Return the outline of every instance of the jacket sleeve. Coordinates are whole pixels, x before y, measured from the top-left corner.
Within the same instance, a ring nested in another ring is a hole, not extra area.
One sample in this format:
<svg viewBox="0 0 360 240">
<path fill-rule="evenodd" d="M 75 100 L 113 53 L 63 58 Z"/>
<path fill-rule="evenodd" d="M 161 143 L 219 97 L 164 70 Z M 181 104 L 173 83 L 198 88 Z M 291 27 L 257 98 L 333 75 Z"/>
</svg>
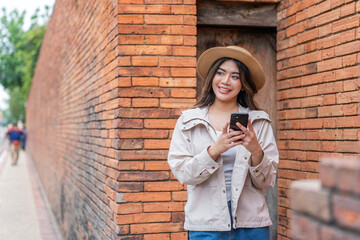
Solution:
<svg viewBox="0 0 360 240">
<path fill-rule="evenodd" d="M 265 120 L 258 120 L 253 123 L 254 129 L 258 129 L 260 130 L 256 133 L 258 141 L 264 153 L 264 156 L 260 164 L 254 167 L 250 166 L 250 176 L 253 183 L 256 187 L 261 189 L 273 187 L 275 183 L 277 170 L 277 165 L 279 161 L 279 155 L 277 146 L 275 138 L 273 134 L 272 128 L 269 121 Z"/>
<path fill-rule="evenodd" d="M 177 178 L 180 183 L 190 185 L 196 185 L 201 183 L 208 179 L 213 173 L 219 169 L 220 164 L 214 161 L 210 156 L 207 151 L 207 147 L 197 155 L 193 155 L 192 150 L 192 145 L 191 141 L 185 134 L 185 132 L 190 130 L 182 130 L 180 126 L 182 125 L 182 116 L 178 120 L 174 130 L 170 146 L 168 157 L 168 162 L 173 174 Z"/>
</svg>

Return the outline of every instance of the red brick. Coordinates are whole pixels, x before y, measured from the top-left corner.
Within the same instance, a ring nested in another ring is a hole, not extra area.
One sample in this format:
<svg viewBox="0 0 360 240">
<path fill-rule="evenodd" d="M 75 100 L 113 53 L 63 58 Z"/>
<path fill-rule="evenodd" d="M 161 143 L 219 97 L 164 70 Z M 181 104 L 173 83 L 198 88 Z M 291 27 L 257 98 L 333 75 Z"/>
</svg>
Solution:
<svg viewBox="0 0 360 240">
<path fill-rule="evenodd" d="M 195 35 L 197 34 L 197 30 L 196 26 L 185 26 L 181 25 L 177 26 L 178 25 L 173 25 L 169 27 L 171 28 L 170 33 L 174 35 Z"/>
<path fill-rule="evenodd" d="M 142 24 L 143 22 L 143 17 L 144 19 L 143 15 L 119 15 L 118 18 L 118 22 L 122 24 Z"/>
<path fill-rule="evenodd" d="M 184 36 L 184 45 L 191 46 L 196 46 L 197 40 L 196 36 Z"/>
<path fill-rule="evenodd" d="M 170 221 L 171 217 L 171 214 L 169 213 L 150 213 L 152 214 L 146 213 L 140 213 L 136 214 L 118 215 L 116 215 L 115 220 L 116 224 L 128 224 L 139 223 L 139 222 L 143 223 L 162 222 L 166 222 Z"/>
<path fill-rule="evenodd" d="M 145 3 L 148 4 L 182 4 L 183 1 L 181 0 L 145 0 Z"/>
<path fill-rule="evenodd" d="M 117 215 L 118 214 L 124 214 L 135 213 L 139 213 L 143 211 L 143 208 L 142 203 L 124 203 L 118 204 L 114 202 L 111 201 L 111 207 Z"/>
<path fill-rule="evenodd" d="M 184 20 L 184 17 L 181 15 L 146 15 L 144 16 L 145 22 L 145 24 L 159 24 L 166 25 L 179 24 L 183 24 Z"/>
<path fill-rule="evenodd" d="M 149 57 L 141 56 L 133 56 L 132 59 L 132 65 L 135 66 L 158 66 L 158 57 L 154 57 L 148 56 Z"/>
<path fill-rule="evenodd" d="M 142 192 L 143 190 L 143 183 L 141 182 L 125 182 L 119 183 L 117 182 L 116 188 L 117 192 L 124 192 L 122 193 L 129 192 Z"/>
<path fill-rule="evenodd" d="M 145 128 L 163 129 L 173 129 L 175 126 L 177 119 L 146 119 L 144 125 L 145 123 Z"/>
<path fill-rule="evenodd" d="M 346 140 L 358 140 L 358 136 L 359 130 L 355 129 L 344 129 L 343 132 L 343 139 Z"/>
<path fill-rule="evenodd" d="M 337 127 L 349 127 L 353 128 L 360 127 L 360 120 L 358 116 L 352 116 L 348 117 L 344 117 L 335 119 L 336 128 Z"/>
<path fill-rule="evenodd" d="M 145 140 L 144 147 L 146 149 L 168 149 L 170 146 L 170 140 Z"/>
<path fill-rule="evenodd" d="M 154 44 L 171 45 L 182 45 L 184 42 L 184 36 L 179 35 L 179 36 L 164 35 L 161 35 L 157 36 L 145 36 L 145 40 L 147 44 Z"/>
<path fill-rule="evenodd" d="M 159 151 L 153 150 L 134 150 L 132 151 L 118 151 L 117 154 L 116 158 L 122 160 L 152 160 L 163 159 L 167 159 L 167 151 L 163 150 L 157 150 Z"/>
<path fill-rule="evenodd" d="M 168 212 L 179 211 L 183 211 L 184 209 L 184 203 L 182 202 L 169 202 L 163 203 L 165 202 L 161 202 L 157 203 L 156 202 L 152 203 L 144 203 L 144 212 Z"/>
<path fill-rule="evenodd" d="M 160 78 L 160 87 L 196 87 L 196 78 Z"/>
<path fill-rule="evenodd" d="M 130 108 L 132 109 L 124 108 L 119 108 L 117 112 L 116 116 L 120 116 L 123 118 L 169 118 L 170 116 L 170 110 L 166 109 L 150 108 Z"/>
<path fill-rule="evenodd" d="M 355 14 L 356 9 L 355 2 L 354 2 L 347 4 L 343 6 L 340 8 L 341 14 L 340 16 L 342 17 L 347 16 L 353 14 Z"/>
<path fill-rule="evenodd" d="M 357 153 L 359 153 L 360 147 L 360 142 L 356 141 L 341 141 L 336 143 L 336 151 L 339 152 Z"/>
<path fill-rule="evenodd" d="M 160 57 L 159 62 L 160 66 L 165 67 L 195 67 L 196 65 L 196 58 L 194 57 Z"/>
<path fill-rule="evenodd" d="M 195 89 L 183 88 L 173 88 L 175 89 L 171 89 L 171 97 L 178 98 L 190 98 L 195 99 L 196 97 L 196 91 Z"/>
<path fill-rule="evenodd" d="M 174 56 L 196 56 L 196 49 L 195 47 L 179 46 L 174 46 L 173 48 Z"/>
<path fill-rule="evenodd" d="M 128 5 L 124 4 L 119 4 L 118 7 L 118 13 L 120 14 L 124 13 L 129 14 L 169 14 L 170 12 L 170 6 L 168 5 L 146 5 L 132 4 Z"/>
<path fill-rule="evenodd" d="M 136 45 L 130 46 L 132 45 L 124 45 L 120 47 L 119 48 L 119 54 L 122 55 L 170 55 L 172 50 L 171 51 L 171 47 L 167 46 L 157 46 L 155 45 L 151 46 L 141 45 L 143 46 Z"/>
<path fill-rule="evenodd" d="M 335 195 L 332 197 L 333 207 L 333 212 L 336 223 L 343 227 L 358 231 L 360 227 L 360 200 L 359 202 L 356 198 L 352 198 L 349 196 Z"/>
<path fill-rule="evenodd" d="M 179 191 L 184 189 L 184 186 L 177 181 L 170 181 L 168 182 L 153 182 L 145 183 L 144 188 L 145 191 Z"/>
<path fill-rule="evenodd" d="M 333 49 L 335 49 L 335 55 L 337 56 L 349 54 L 354 53 L 358 53 L 360 50 L 360 41 L 357 41 L 353 42 L 345 43 L 339 46 L 337 46 Z M 347 56 L 347 57 L 351 57 L 355 58 L 353 61 L 356 61 L 355 55 L 351 56 Z M 356 62 L 352 64 L 355 65 L 356 63 Z M 345 58 L 344 56 L 343 59 Z"/>
<path fill-rule="evenodd" d="M 138 35 L 120 35 L 118 36 L 119 44 L 126 45 L 140 44 L 144 44 L 144 36 Z"/>
<path fill-rule="evenodd" d="M 171 8 L 171 14 L 178 14 L 189 15 L 187 14 L 195 15 L 196 13 L 196 6 L 194 5 L 172 5 Z"/>
<path fill-rule="evenodd" d="M 292 229 L 292 237 L 295 239 L 309 239 L 320 240 L 320 228 L 319 223 L 305 216 L 296 214 L 293 214 L 291 223 Z"/>
<path fill-rule="evenodd" d="M 348 17 L 340 20 L 333 23 L 332 24 L 332 31 L 333 33 L 341 31 L 352 28 L 358 27 L 359 25 L 359 15 L 353 15 L 355 16 Z"/>
<path fill-rule="evenodd" d="M 144 240 L 160 240 L 158 239 L 166 240 L 170 240 L 170 235 L 169 233 L 165 233 L 163 234 L 144 234 Z"/>
<path fill-rule="evenodd" d="M 158 97 L 163 98 L 170 97 L 170 92 L 168 89 L 152 88 L 132 88 L 130 89 L 118 89 L 118 95 L 122 97 L 131 97 L 135 96 L 140 97 L 151 97 L 149 98 Z"/>
<path fill-rule="evenodd" d="M 177 99 L 171 98 L 167 98 L 165 99 L 160 99 L 160 107 L 165 108 L 190 108 L 194 106 L 196 102 L 196 100 L 194 99 L 187 99 L 175 98 Z"/>
<path fill-rule="evenodd" d="M 133 77 L 132 80 L 132 85 L 135 86 L 150 86 L 148 87 L 154 86 L 158 86 L 159 84 L 159 79 L 156 77 Z"/>
<path fill-rule="evenodd" d="M 330 226 L 322 226 L 321 229 L 321 239 L 334 240 L 340 239 L 355 240 L 358 238 L 357 236 L 352 234 L 338 228 L 333 228 Z"/>
<path fill-rule="evenodd" d="M 145 170 L 150 171 L 169 171 L 170 169 L 169 164 L 165 161 L 155 160 L 157 161 L 146 161 L 145 166 Z M 162 148 L 158 148 L 156 149 L 160 149 Z M 167 160 L 166 158 L 165 160 Z"/>
<path fill-rule="evenodd" d="M 159 99 L 155 98 L 135 98 L 133 99 L 132 100 L 132 107 L 158 107 L 159 105 Z"/>
<path fill-rule="evenodd" d="M 161 201 L 162 202 L 166 202 L 171 200 L 171 196 L 169 192 L 156 192 L 158 193 L 152 192 L 141 192 L 137 193 L 125 193 L 122 199 L 128 202 L 157 202 Z"/>
<path fill-rule="evenodd" d="M 152 223 L 150 224 L 132 224 L 130 227 L 130 233 L 133 234 L 156 233 L 167 232 L 178 232 L 182 230 L 183 224 L 184 223 Z"/>
<path fill-rule="evenodd" d="M 182 191 L 178 192 L 172 192 L 172 197 L 174 201 L 186 201 L 187 199 L 187 192 L 185 191 Z"/>
<path fill-rule="evenodd" d="M 122 170 L 120 171 L 127 170 L 143 170 L 144 168 L 144 162 L 136 161 L 138 162 L 132 161 L 120 161 L 117 165 L 117 170 Z"/>
<path fill-rule="evenodd" d="M 142 67 L 127 67 L 129 68 L 124 67 L 118 70 L 118 75 L 124 76 L 141 77 L 169 77 L 170 75 L 170 69 L 166 68 L 162 68 Z"/>
<path fill-rule="evenodd" d="M 122 129 L 124 130 L 119 130 L 118 135 L 119 138 L 167 138 L 169 133 L 168 134 L 168 130 L 159 130 L 141 129 L 137 130 L 133 129 Z"/>
</svg>

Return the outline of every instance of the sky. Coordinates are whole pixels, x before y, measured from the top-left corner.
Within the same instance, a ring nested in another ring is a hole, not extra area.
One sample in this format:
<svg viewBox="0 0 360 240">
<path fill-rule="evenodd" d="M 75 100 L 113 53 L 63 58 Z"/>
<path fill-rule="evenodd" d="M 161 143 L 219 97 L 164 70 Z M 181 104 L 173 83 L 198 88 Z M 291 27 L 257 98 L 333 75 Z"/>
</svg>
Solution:
<svg viewBox="0 0 360 240">
<path fill-rule="evenodd" d="M 18 9 L 19 12 L 26 11 L 24 29 L 27 30 L 30 26 L 30 18 L 35 12 L 36 8 L 40 8 L 40 13 L 44 13 L 44 6 L 47 5 L 49 6 L 51 11 L 55 1 L 56 0 L 0 0 L 0 9 L 4 8 L 5 6 L 7 13 L 8 13 L 12 11 L 14 9 Z M 7 107 L 6 99 L 8 99 L 8 95 L 4 90 L 2 86 L 0 84 L 0 109 L 3 109 Z M 0 16 L 2 16 L 2 9 L 0 12 Z"/>
</svg>

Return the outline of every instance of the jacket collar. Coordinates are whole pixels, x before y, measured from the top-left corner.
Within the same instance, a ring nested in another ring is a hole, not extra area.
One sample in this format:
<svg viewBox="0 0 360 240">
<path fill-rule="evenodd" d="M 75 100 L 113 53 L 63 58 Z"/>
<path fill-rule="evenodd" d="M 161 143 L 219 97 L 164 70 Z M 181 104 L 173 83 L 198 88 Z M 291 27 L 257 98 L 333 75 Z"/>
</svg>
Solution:
<svg viewBox="0 0 360 240">
<path fill-rule="evenodd" d="M 182 112 L 183 118 L 183 123 L 185 123 L 189 122 L 193 120 L 204 120 L 209 123 L 208 117 L 208 113 L 209 107 L 202 107 L 200 108 L 193 108 Z M 268 120 L 270 123 L 271 121 L 268 114 L 264 111 L 258 110 L 250 110 L 249 108 L 245 108 L 238 104 L 239 112 L 245 112 L 249 114 L 249 117 L 251 121 L 252 122 L 256 120 L 261 119 Z"/>
</svg>

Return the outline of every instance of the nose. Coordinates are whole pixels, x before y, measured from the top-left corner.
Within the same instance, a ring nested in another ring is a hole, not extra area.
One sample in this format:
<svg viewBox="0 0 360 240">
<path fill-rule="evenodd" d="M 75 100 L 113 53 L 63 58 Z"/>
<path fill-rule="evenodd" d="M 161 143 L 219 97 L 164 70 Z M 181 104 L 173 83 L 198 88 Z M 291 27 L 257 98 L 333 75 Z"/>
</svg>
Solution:
<svg viewBox="0 0 360 240">
<path fill-rule="evenodd" d="M 229 74 L 225 74 L 222 79 L 221 83 L 228 85 L 230 81 L 230 75 Z"/>
</svg>

